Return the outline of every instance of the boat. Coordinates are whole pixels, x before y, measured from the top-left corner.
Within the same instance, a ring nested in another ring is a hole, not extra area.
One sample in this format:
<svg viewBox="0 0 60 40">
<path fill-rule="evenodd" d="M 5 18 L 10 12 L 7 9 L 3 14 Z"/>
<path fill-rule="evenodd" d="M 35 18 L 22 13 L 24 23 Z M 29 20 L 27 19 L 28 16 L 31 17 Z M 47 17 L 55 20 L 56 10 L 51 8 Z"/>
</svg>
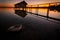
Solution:
<svg viewBox="0 0 60 40">
<path fill-rule="evenodd" d="M 8 31 L 12 32 L 16 32 L 17 30 L 17 32 L 21 30 L 22 28 L 22 24 L 20 25 L 15 25 L 8 28 Z"/>
</svg>

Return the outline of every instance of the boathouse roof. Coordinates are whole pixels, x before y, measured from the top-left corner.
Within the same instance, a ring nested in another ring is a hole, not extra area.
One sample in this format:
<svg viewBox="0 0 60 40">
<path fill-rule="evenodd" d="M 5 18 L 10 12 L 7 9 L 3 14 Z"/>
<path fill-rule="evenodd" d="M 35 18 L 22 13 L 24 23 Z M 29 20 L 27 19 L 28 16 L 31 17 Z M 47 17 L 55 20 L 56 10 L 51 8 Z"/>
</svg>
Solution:
<svg viewBox="0 0 60 40">
<path fill-rule="evenodd" d="M 26 5 L 28 4 L 24 1 L 20 2 L 14 5 L 21 5 L 22 4 Z"/>
</svg>

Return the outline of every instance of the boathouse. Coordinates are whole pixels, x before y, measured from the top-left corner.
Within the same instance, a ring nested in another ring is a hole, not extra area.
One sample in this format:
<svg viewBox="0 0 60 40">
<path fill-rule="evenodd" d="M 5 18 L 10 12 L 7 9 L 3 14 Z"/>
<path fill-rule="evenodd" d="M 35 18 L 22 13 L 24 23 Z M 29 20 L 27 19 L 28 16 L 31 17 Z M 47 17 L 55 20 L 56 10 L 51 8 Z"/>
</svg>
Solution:
<svg viewBox="0 0 60 40">
<path fill-rule="evenodd" d="M 21 2 L 16 4 L 15 3 L 15 8 L 26 8 L 27 3 L 24 1 Z"/>
</svg>

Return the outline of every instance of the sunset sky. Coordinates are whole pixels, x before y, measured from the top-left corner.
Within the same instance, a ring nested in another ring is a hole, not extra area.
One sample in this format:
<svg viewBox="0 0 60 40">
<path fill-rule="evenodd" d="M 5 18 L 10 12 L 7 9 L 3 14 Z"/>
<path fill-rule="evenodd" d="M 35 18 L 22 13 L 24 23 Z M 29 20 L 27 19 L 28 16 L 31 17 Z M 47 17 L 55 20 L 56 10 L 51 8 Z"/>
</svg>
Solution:
<svg viewBox="0 0 60 40">
<path fill-rule="evenodd" d="M 14 5 L 15 4 L 19 2 L 24 1 L 22 0 L 0 0 L 0 7 L 4 6 L 5 8 L 5 6 L 9 7 L 13 7 Z M 56 2 L 60 2 L 60 0 L 25 0 L 28 4 L 40 4 L 47 3 Z"/>
</svg>

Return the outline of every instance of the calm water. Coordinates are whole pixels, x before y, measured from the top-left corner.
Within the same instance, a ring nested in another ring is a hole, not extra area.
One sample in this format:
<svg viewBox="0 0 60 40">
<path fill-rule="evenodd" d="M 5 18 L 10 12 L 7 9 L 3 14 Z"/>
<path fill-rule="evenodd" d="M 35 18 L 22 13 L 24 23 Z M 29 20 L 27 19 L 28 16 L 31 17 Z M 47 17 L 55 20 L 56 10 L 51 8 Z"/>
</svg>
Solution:
<svg viewBox="0 0 60 40">
<path fill-rule="evenodd" d="M 33 9 L 28 9 L 28 12 L 36 13 L 37 14 L 47 16 L 47 13 L 48 9 L 46 8 L 38 8 L 40 9 L 36 8 L 31 8 Z M 60 12 L 57 10 L 49 10 L 49 17 L 51 17 L 55 18 L 60 19 Z"/>
<path fill-rule="evenodd" d="M 12 40 L 11 39 L 15 40 L 13 39 L 20 40 L 57 40 L 60 38 L 57 36 L 60 36 L 60 21 L 58 21 L 51 19 L 47 20 L 47 18 L 39 16 L 32 14 L 28 13 L 25 13 L 25 10 L 24 13 L 25 14 L 20 14 L 23 12 L 19 12 L 21 11 L 14 9 L 16 8 L 0 8 L 0 31 L 2 32 L 1 36 L 2 34 L 1 38 L 2 36 L 4 38 L 10 40 L 8 39 Z M 17 24 L 21 25 L 22 24 L 24 29 L 23 30 L 18 32 L 7 32 L 5 31 L 7 31 L 8 28 L 12 26 L 17 25 Z M 47 9 L 38 9 L 38 12 L 37 9 L 32 9 L 32 10 L 33 13 L 37 13 L 41 15 L 45 15 L 45 17 L 47 13 Z M 49 16 L 60 19 L 60 12 L 59 12 L 55 10 L 53 11 L 49 11 Z M 28 9 L 26 10 L 30 12 L 31 10 Z M 5 34 L 6 33 L 3 34 L 3 32 L 5 32 L 6 32 L 7 33 Z M 7 37 L 7 35 L 8 35 L 8 36 Z M 7 38 L 5 38 L 5 37 L 6 37 Z"/>
</svg>

